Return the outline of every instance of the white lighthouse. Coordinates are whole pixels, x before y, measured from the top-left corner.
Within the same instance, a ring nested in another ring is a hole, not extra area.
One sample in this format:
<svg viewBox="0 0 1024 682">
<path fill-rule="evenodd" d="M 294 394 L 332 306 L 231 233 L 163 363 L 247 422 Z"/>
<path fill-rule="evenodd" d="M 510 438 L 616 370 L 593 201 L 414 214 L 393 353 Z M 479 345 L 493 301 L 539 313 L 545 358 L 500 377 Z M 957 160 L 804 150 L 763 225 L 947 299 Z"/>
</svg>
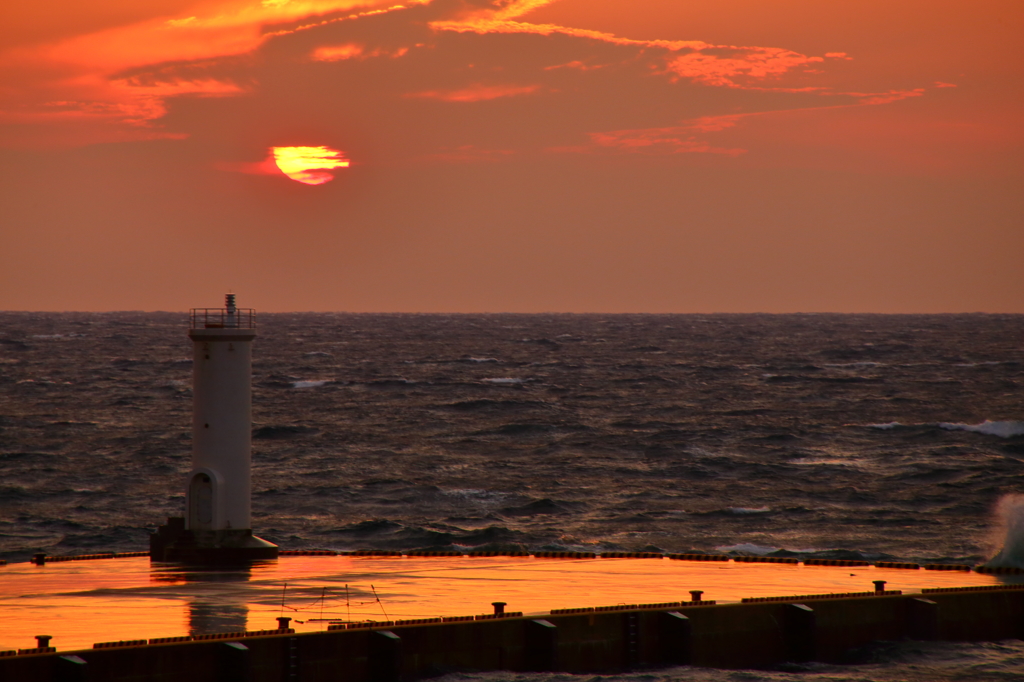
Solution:
<svg viewBox="0 0 1024 682">
<path fill-rule="evenodd" d="M 251 345 L 256 336 L 254 310 L 236 308 L 235 294 L 227 294 L 224 308 L 191 310 L 189 336 L 193 343 L 193 386 L 192 465 L 186 481 L 186 509 L 184 518 L 172 518 L 151 538 L 151 559 L 167 561 L 182 561 L 214 564 L 277 557 L 277 546 L 251 535 Z"/>
</svg>

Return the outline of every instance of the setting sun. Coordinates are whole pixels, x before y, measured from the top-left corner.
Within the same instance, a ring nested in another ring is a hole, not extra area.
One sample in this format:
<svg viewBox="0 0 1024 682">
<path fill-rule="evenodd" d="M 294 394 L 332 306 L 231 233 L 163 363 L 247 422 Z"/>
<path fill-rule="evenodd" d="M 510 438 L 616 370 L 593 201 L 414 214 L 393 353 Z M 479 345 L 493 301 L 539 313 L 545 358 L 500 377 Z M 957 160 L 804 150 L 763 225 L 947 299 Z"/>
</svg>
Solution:
<svg viewBox="0 0 1024 682">
<path fill-rule="evenodd" d="M 271 149 L 275 163 L 282 172 L 291 179 L 305 184 L 316 185 L 323 184 L 332 180 L 334 176 L 329 171 L 336 168 L 346 168 L 351 164 L 341 152 L 325 146 L 295 146 L 293 147 L 275 147 Z"/>
</svg>

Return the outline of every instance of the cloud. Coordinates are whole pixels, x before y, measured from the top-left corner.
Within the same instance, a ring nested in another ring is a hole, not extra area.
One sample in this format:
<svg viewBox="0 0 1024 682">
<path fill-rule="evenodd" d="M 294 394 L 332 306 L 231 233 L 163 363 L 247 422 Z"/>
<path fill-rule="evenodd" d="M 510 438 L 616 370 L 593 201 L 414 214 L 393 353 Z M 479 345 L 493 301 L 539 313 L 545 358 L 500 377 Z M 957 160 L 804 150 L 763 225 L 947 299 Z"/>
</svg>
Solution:
<svg viewBox="0 0 1024 682">
<path fill-rule="evenodd" d="M 313 0 L 261 3 L 250 0 L 202 0 L 181 19 L 157 16 L 51 41 L 41 40 L 0 50 L 0 77 L 6 86 L 0 93 L 0 125 L 15 123 L 20 127 L 0 133 L 0 144 L 16 145 L 46 137 L 46 131 L 27 136 L 23 125 L 49 126 L 58 125 L 52 114 L 54 103 L 75 101 L 88 116 L 60 117 L 64 130 L 51 136 L 55 139 L 82 143 L 151 138 L 165 134 L 142 127 L 160 128 L 156 122 L 166 110 L 163 99 L 185 95 L 219 96 L 244 92 L 242 86 L 208 77 L 151 79 L 148 84 L 124 75 L 145 69 L 157 74 L 165 64 L 186 65 L 250 54 L 268 39 L 265 27 L 332 14 L 390 6 L 380 0 Z M 406 4 L 416 5 L 422 0 L 412 0 Z M 88 118 L 89 126 L 79 125 Z"/>
<path fill-rule="evenodd" d="M 319 61 L 335 61 L 360 57 L 364 54 L 364 46 L 354 43 L 320 47 L 315 50 L 312 56 L 313 59 Z"/>
<path fill-rule="evenodd" d="M 925 94 L 925 88 L 918 88 L 909 90 L 891 90 L 887 92 L 873 93 L 850 92 L 836 93 L 841 95 L 856 98 L 860 104 L 869 105 L 876 105 L 887 104 L 905 99 L 921 96 Z"/>
<path fill-rule="evenodd" d="M 405 97 L 414 98 L 434 99 L 448 102 L 475 102 L 535 93 L 540 89 L 539 85 L 518 86 L 514 85 L 491 85 L 473 84 L 468 87 L 456 90 L 442 91 L 426 91 L 406 94 Z"/>
<path fill-rule="evenodd" d="M 560 64 L 544 67 L 547 71 L 564 68 L 575 69 L 582 71 L 586 71 L 604 68 L 605 64 L 593 65 L 589 65 L 582 61 L 578 60 L 572 60 L 572 61 Z"/>
<path fill-rule="evenodd" d="M 713 47 L 672 58 L 666 68 L 674 75 L 707 85 L 740 88 L 769 79 L 775 79 L 796 68 L 823 61 L 822 57 L 810 57 L 793 51 L 776 48 L 758 48 Z"/>
<path fill-rule="evenodd" d="M 848 93 L 829 85 L 826 60 L 847 59 L 845 53 L 827 52 L 823 58 L 777 47 L 717 45 L 699 40 L 636 40 L 594 30 L 522 21 L 524 14 L 551 1 L 415 0 L 397 6 L 392 0 L 300 0 L 267 2 L 228 0 L 191 6 L 180 18 L 154 18 L 0 56 L 0 76 L 16 57 L 36 70 L 0 94 L 0 123 L 12 124 L 2 141 L 17 145 L 46 136 L 80 143 L 190 135 L 211 139 L 214 127 L 234 136 L 239 122 L 266 147 L 279 144 L 296 125 L 328 132 L 363 163 L 423 159 L 461 163 L 553 149 L 598 149 L 651 154 L 742 154 L 746 146 L 714 144 L 706 139 L 733 114 L 819 106 L 821 95 L 862 104 L 883 104 L 922 94 L 922 89 Z M 314 147 L 327 138 L 302 134 L 305 145 Z M 474 102 L 492 102 L 482 118 Z M 25 135 L 25 126 L 35 126 L 35 135 Z"/>
<path fill-rule="evenodd" d="M 746 149 L 734 147 L 718 147 L 701 138 L 703 133 L 718 132 L 734 126 L 741 117 L 737 115 L 725 115 L 714 117 L 704 117 L 686 122 L 682 125 L 656 128 L 625 130 L 591 133 L 590 138 L 597 147 L 611 148 L 627 152 L 649 154 L 690 154 L 694 153 L 736 156 L 746 153 Z"/>
</svg>

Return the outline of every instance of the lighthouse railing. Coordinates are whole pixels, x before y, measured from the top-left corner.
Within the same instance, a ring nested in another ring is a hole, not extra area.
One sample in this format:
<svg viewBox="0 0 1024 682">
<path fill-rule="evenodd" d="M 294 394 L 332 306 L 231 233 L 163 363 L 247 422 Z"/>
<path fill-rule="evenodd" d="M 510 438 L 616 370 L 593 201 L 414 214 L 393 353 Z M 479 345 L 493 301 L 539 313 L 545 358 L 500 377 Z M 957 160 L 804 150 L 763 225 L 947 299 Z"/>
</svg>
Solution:
<svg viewBox="0 0 1024 682">
<path fill-rule="evenodd" d="M 228 328 L 252 329 L 256 328 L 255 310 L 250 308 L 195 308 L 190 310 L 190 329 Z"/>
</svg>

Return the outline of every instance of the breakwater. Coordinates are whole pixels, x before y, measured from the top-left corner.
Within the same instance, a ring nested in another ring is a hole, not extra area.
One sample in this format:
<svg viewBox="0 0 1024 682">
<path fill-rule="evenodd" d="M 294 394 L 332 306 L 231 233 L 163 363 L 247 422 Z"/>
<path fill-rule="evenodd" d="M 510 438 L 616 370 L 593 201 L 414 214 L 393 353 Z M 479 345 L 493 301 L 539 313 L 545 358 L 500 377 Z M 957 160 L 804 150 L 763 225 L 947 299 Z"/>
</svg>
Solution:
<svg viewBox="0 0 1024 682">
<path fill-rule="evenodd" d="M 916 593 L 883 592 L 865 595 L 807 595 L 741 604 L 686 603 L 585 608 L 539 615 L 495 614 L 489 618 L 453 618 L 423 623 L 383 622 L 316 633 L 296 633 L 289 629 L 233 633 L 171 641 L 130 640 L 100 643 L 93 649 L 63 652 L 41 649 L 0 658 L 0 680 L 41 682 L 167 680 L 261 682 L 274 680 L 368 682 L 403 682 L 459 670 L 561 671 L 575 673 L 597 673 L 682 664 L 729 668 L 769 667 L 788 661 L 841 661 L 849 650 L 877 640 L 910 639 L 964 641 L 997 640 L 1024 637 L 1024 586 L 997 586 L 931 589 Z"/>
</svg>

